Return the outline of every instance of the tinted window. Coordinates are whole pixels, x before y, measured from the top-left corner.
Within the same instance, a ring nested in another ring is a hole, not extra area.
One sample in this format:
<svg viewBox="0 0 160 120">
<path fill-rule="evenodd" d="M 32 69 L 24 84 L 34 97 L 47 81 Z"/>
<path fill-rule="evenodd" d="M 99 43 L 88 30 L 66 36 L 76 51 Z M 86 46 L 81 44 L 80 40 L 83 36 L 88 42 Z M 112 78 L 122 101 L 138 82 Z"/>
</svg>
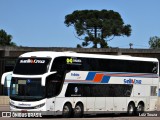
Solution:
<svg viewBox="0 0 160 120">
<path fill-rule="evenodd" d="M 84 69 L 82 65 L 82 59 L 81 58 L 73 57 L 58 57 L 54 59 L 51 69 L 51 71 L 58 71 L 73 70 L 79 70 L 83 71 Z"/>
<path fill-rule="evenodd" d="M 151 91 L 150 95 L 153 96 L 157 96 L 158 92 L 157 94 L 157 86 L 151 86 Z"/>
<path fill-rule="evenodd" d="M 59 58 L 55 58 L 55 59 L 52 66 L 52 71 L 63 70 L 70 70 L 87 71 L 99 71 L 116 72 L 124 72 L 141 73 L 157 73 L 158 65 L 159 64 L 152 62 L 142 61 L 124 60 L 120 60 L 108 59 L 90 58 L 84 58 L 76 57 L 78 58 L 68 57 L 57 57 Z M 79 62 L 73 62 L 77 60 L 77 61 L 80 60 L 80 64 Z M 67 64 L 67 59 L 70 62 L 68 63 Z"/>
<path fill-rule="evenodd" d="M 32 101 L 44 99 L 45 95 L 45 87 L 43 86 L 41 86 L 41 79 L 39 78 L 16 78 L 12 77 L 10 88 L 10 98 L 14 100 L 18 100 L 23 101 L 21 100 Z"/>
<path fill-rule="evenodd" d="M 89 65 L 88 70 L 89 71 L 100 71 L 117 72 L 125 72 L 142 73 L 157 73 L 157 68 L 158 68 L 156 63 L 151 62 L 139 61 L 124 60 L 120 60 L 106 59 L 98 59 L 92 58 L 94 59 L 88 58 L 87 57 L 84 63 L 86 63 L 83 66 Z M 87 68 L 84 69 L 87 70 Z"/>
<path fill-rule="evenodd" d="M 37 75 L 46 73 L 48 69 L 50 61 L 50 59 L 46 58 L 22 58 L 18 59 L 15 67 L 13 72 L 14 74 L 29 75 Z"/>
<path fill-rule="evenodd" d="M 51 69 L 51 71 L 60 71 L 64 69 L 66 69 L 66 57 L 58 57 L 54 59 Z"/>
<path fill-rule="evenodd" d="M 64 81 L 63 78 L 64 80 L 64 73 L 57 73 L 53 74 L 47 77 L 46 80 L 46 87 L 47 85 L 46 90 L 46 94 L 47 98 L 54 97 L 58 95 L 61 91 L 62 87 L 62 85 Z"/>
<path fill-rule="evenodd" d="M 132 90 L 133 85 L 119 84 L 82 84 L 70 83 L 67 88 L 65 96 L 68 97 L 81 97 L 79 96 L 84 97 L 130 97 Z"/>
</svg>

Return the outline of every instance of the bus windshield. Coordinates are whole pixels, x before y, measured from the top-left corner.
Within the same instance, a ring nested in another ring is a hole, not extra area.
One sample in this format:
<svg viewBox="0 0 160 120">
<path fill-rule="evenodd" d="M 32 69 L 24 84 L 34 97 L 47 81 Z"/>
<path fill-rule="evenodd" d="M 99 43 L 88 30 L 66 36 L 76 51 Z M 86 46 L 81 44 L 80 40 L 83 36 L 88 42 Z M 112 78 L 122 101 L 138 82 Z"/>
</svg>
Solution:
<svg viewBox="0 0 160 120">
<path fill-rule="evenodd" d="M 10 87 L 10 97 L 12 100 L 23 101 L 35 101 L 43 99 L 47 97 L 48 98 L 57 96 L 60 92 L 62 87 L 63 81 L 64 83 L 63 76 L 64 78 L 64 73 L 57 73 L 49 75 L 46 79 L 46 86 L 42 86 L 41 83 L 41 78 L 18 78 L 12 77 Z"/>
<path fill-rule="evenodd" d="M 23 79 L 25 78 L 21 79 L 23 78 L 12 78 L 10 88 L 10 98 L 14 100 L 27 101 L 35 101 L 40 100 L 44 98 L 45 98 L 45 87 L 43 86 L 41 86 L 41 80 L 40 78 L 36 78 L 32 79 L 34 78 L 29 79 L 31 78 L 25 79 L 27 78 Z"/>
<path fill-rule="evenodd" d="M 48 70 L 49 64 L 51 59 L 49 58 L 19 58 L 17 61 L 16 65 L 13 72 L 14 74 L 27 75 L 38 75 L 46 73 Z"/>
</svg>

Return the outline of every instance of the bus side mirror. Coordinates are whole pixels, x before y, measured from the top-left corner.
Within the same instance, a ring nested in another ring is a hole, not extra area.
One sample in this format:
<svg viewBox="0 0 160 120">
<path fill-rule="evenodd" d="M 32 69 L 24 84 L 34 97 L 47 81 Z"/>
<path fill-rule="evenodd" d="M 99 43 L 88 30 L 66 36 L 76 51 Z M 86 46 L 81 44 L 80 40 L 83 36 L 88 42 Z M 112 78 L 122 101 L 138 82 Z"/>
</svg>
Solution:
<svg viewBox="0 0 160 120">
<path fill-rule="evenodd" d="M 13 72 L 12 70 L 11 72 L 7 72 L 3 73 L 3 74 L 1 78 L 1 85 L 4 85 L 5 81 L 7 76 L 11 76 Z"/>
</svg>

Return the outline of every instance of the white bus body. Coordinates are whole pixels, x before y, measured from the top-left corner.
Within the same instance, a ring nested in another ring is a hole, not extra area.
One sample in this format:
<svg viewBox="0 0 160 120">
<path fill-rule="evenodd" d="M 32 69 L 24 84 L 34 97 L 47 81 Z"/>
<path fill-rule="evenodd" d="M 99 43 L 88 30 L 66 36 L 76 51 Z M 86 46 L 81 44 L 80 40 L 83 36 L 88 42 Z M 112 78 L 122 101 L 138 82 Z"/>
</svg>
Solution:
<svg viewBox="0 0 160 120">
<path fill-rule="evenodd" d="M 104 55 L 88 54 L 65 52 L 32 52 L 26 53 L 21 55 L 17 61 L 16 65 L 13 72 L 9 72 L 8 74 L 12 74 L 12 77 L 10 89 L 10 111 L 47 111 L 55 115 L 61 114 L 65 117 L 70 117 L 73 115 L 76 117 L 80 117 L 84 114 L 112 113 L 121 113 L 126 112 L 131 115 L 137 112 L 149 111 L 153 111 L 157 109 L 159 81 L 159 64 L 157 58 L 146 58 L 140 57 L 122 56 Z M 7 74 L 7 72 L 2 77 L 1 82 L 3 85 Z"/>
</svg>

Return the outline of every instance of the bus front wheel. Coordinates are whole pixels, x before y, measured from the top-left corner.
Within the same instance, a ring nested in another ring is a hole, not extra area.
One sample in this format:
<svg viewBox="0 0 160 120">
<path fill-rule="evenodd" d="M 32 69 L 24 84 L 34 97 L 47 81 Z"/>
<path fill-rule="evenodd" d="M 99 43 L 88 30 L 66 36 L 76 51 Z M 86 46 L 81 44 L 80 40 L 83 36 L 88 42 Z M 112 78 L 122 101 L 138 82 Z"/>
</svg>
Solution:
<svg viewBox="0 0 160 120">
<path fill-rule="evenodd" d="M 64 105 L 62 115 L 64 118 L 70 118 L 72 114 L 72 108 L 71 104 L 68 103 Z"/>
<path fill-rule="evenodd" d="M 77 118 L 81 118 L 83 115 L 83 105 L 80 103 L 76 105 L 74 111 L 74 117 Z"/>
</svg>

